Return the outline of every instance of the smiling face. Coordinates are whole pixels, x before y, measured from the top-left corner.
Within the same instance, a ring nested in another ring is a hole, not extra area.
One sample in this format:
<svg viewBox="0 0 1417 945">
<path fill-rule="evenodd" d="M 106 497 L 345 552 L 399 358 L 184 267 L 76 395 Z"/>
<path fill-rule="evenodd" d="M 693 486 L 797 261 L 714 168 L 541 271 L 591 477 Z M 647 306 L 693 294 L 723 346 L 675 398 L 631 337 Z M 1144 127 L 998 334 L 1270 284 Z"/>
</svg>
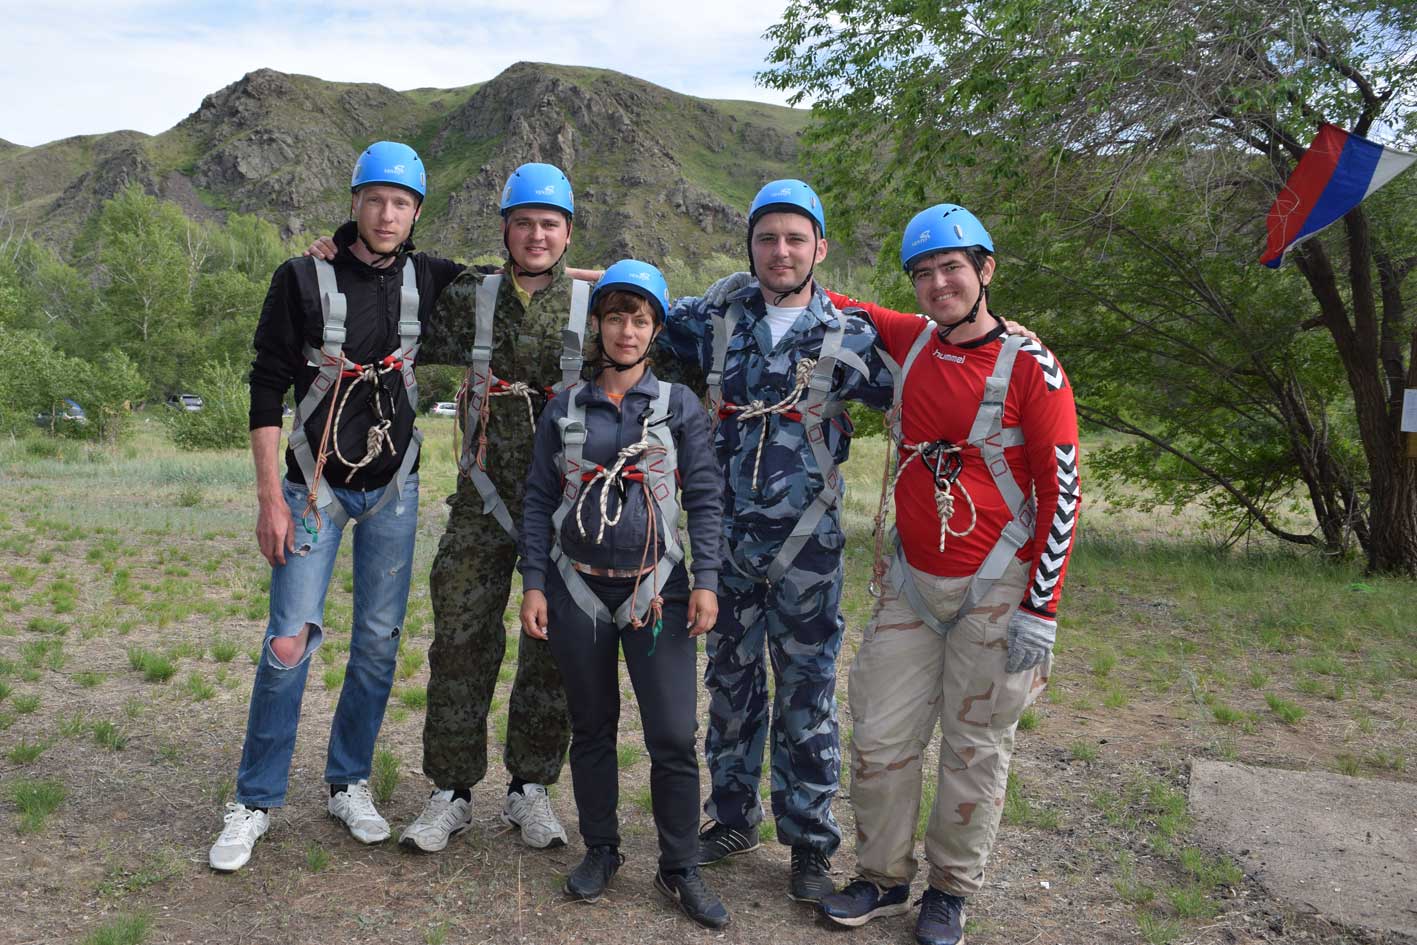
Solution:
<svg viewBox="0 0 1417 945">
<path fill-rule="evenodd" d="M 750 250 L 755 271 L 765 295 L 775 304 L 789 306 L 806 304 L 810 289 L 808 285 L 785 299 L 776 302 L 777 296 L 793 290 L 806 279 L 814 265 L 822 261 L 827 253 L 827 241 L 817 237 L 814 224 L 806 215 L 790 212 L 768 212 L 759 217 L 753 227 L 750 242 Z"/>
<path fill-rule="evenodd" d="M 393 185 L 373 184 L 361 188 L 352 198 L 351 214 L 356 220 L 359 232 L 364 242 L 373 253 L 381 255 L 394 253 L 408 238 L 421 211 L 420 201 L 411 191 Z"/>
<path fill-rule="evenodd" d="M 600 346 L 606 357 L 620 365 L 633 365 L 647 354 L 660 327 L 656 321 L 653 310 L 646 300 L 634 293 L 613 293 L 605 312 L 592 316 L 600 334 Z"/>
<path fill-rule="evenodd" d="M 508 212 L 503 224 L 504 236 L 512 260 L 519 268 L 528 272 L 541 272 L 550 268 L 564 255 L 571 237 L 571 223 L 560 210 L 534 207 L 518 207 Z"/>
<path fill-rule="evenodd" d="M 966 317 L 992 276 L 995 265 L 993 255 L 986 255 L 978 272 L 965 251 L 953 250 L 924 257 L 912 265 L 910 275 L 921 311 L 940 325 L 950 325 Z M 982 320 L 988 313 L 982 300 L 978 314 Z"/>
</svg>

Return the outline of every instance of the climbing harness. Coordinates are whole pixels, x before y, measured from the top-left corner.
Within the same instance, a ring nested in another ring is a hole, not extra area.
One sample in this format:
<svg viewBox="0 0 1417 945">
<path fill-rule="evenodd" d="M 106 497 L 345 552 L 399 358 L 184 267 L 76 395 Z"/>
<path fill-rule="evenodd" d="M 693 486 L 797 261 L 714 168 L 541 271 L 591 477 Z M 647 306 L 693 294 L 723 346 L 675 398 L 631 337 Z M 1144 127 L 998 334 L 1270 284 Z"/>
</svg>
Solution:
<svg viewBox="0 0 1417 945">
<path fill-rule="evenodd" d="M 506 382 L 492 373 L 493 330 L 497 296 L 504 277 L 500 273 L 485 276 L 478 288 L 475 299 L 475 338 L 468 371 L 458 396 L 465 428 L 475 420 L 478 431 L 476 442 L 465 429 L 461 446 L 454 445 L 460 473 L 471 481 L 483 501 L 483 513 L 492 515 L 510 537 L 517 538 L 516 526 L 504 501 L 500 496 L 485 467 L 491 398 L 499 396 L 521 396 L 527 404 L 530 432 L 534 434 L 536 414 L 532 398 L 536 388 L 522 381 Z M 572 279 L 570 307 L 567 325 L 562 331 L 561 382 L 543 392 L 549 397 L 577 383 L 583 366 L 583 342 L 591 284 Z"/>
<path fill-rule="evenodd" d="M 880 504 L 875 522 L 875 559 L 869 591 L 873 597 L 881 597 L 885 580 L 890 582 L 927 626 L 943 635 L 984 598 L 1022 546 L 1032 537 L 1036 518 L 1036 501 L 1032 495 L 1025 495 L 1014 478 L 1004 452 L 1007 447 L 1024 445 L 1023 428 L 1003 426 L 1005 404 L 1015 357 L 1027 340 L 1021 336 L 1005 336 L 964 446 L 940 440 L 911 444 L 904 440 L 901 423 L 902 396 L 907 376 L 935 330 L 933 324 L 926 322 L 894 377 L 894 404 L 885 419 L 894 449 L 887 452 Z M 963 469 L 965 448 L 976 449 L 1012 516 L 972 579 L 959 610 L 946 621 L 935 616 L 920 593 L 895 527 L 889 530 L 894 551 L 888 563 L 883 548 L 885 518 L 888 505 L 907 466 L 918 459 L 932 476 L 941 528 L 939 549 L 943 551 L 947 536 L 963 537 L 973 532 L 978 516 L 973 498 L 957 479 Z M 970 507 L 970 524 L 958 532 L 948 525 L 953 516 L 955 487 L 964 496 Z M 895 473 L 891 474 L 893 458 L 896 462 Z"/>
<path fill-rule="evenodd" d="M 741 424 L 755 419 L 760 421 L 751 488 L 757 491 L 762 451 L 770 432 L 768 418 L 774 416 L 803 424 L 805 435 L 822 478 L 822 486 L 814 499 L 803 511 L 767 571 L 766 582 L 781 581 L 825 514 L 840 501 L 843 493 L 841 475 L 834 456 L 827 444 L 827 426 L 846 409 L 844 401 L 833 391 L 833 376 L 838 362 L 869 377 L 865 363 L 855 352 L 841 346 L 845 332 L 842 314 L 826 302 L 827 316 L 836 323 L 825 330 L 817 359 L 804 358 L 797 363 L 793 389 L 774 405 L 756 399 L 745 405 L 729 403 L 724 398 L 722 386 L 728 350 L 737 325 L 747 314 L 741 299 L 733 301 L 723 313 L 712 315 L 713 341 L 713 362 L 706 380 L 715 423 L 734 417 Z"/>
<path fill-rule="evenodd" d="M 310 257 L 316 273 L 323 319 L 321 347 L 304 346 L 305 360 L 320 370 L 296 408 L 288 444 L 306 481 L 309 496 L 300 524 L 315 541 L 324 522 L 321 512 L 335 497 L 322 472 L 331 453 L 352 471 L 367 466 L 387 450 L 392 454 L 397 448 L 390 432 L 397 407 L 390 396 L 389 414 L 385 415 L 380 397 L 382 375 L 398 371 L 411 409 L 417 411 L 418 393 L 414 369 L 420 337 L 419 301 L 414 260 L 406 258 L 402 273 L 398 327 L 400 349 L 379 361 L 361 366 L 346 357 L 343 348 L 346 335 L 347 301 L 338 288 L 334 269 L 327 261 Z M 377 420 L 366 436 L 365 455 L 353 462 L 341 453 L 338 438 L 339 423 L 353 390 L 362 381 L 374 387 L 373 398 Z M 397 493 L 401 495 L 418 456 L 423 435 L 415 428 L 394 480 Z M 328 396 L 336 402 L 328 412 L 317 452 L 312 452 L 304 425 Z M 341 527 L 350 517 L 341 503 L 337 502 L 327 514 L 334 527 Z M 375 505 L 356 519 L 356 524 L 377 513 L 391 498 L 395 490 L 386 489 Z"/>
<path fill-rule="evenodd" d="M 621 449 L 610 467 L 587 463 L 584 457 L 587 428 L 584 406 L 577 402 L 586 382 L 580 382 L 570 390 L 566 416 L 557 420 L 562 446 L 563 499 L 552 518 L 554 541 L 551 556 L 568 591 L 593 622 L 610 621 L 621 627 L 640 628 L 651 624 L 655 643 L 662 628 L 663 589 L 676 565 L 685 557 L 676 533 L 680 511 L 676 487 L 677 453 L 669 423 L 670 383 L 658 382 L 658 393 L 644 417 L 639 440 Z M 583 507 L 592 490 L 599 484 L 597 543 L 603 541 L 605 526 L 616 526 L 626 510 L 626 482 L 638 483 L 646 502 L 647 528 L 638 569 L 593 569 L 575 563 L 564 553 L 559 536 L 566 518 L 574 511 L 577 529 L 582 538 L 589 537 L 583 522 Z M 613 614 L 580 576 L 585 573 L 636 578 L 632 592 Z M 611 489 L 618 491 L 620 505 L 612 514 L 608 505 Z"/>
</svg>

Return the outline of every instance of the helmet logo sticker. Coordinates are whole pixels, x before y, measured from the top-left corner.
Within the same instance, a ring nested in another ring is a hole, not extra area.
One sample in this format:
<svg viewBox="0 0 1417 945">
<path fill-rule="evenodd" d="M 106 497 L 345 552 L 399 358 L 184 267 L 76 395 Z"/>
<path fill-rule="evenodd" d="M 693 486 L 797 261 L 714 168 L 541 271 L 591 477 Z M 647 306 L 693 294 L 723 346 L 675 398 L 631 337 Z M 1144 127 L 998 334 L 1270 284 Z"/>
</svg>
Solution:
<svg viewBox="0 0 1417 945">
<path fill-rule="evenodd" d="M 911 244 L 913 247 L 929 240 L 931 236 L 931 232 L 927 229 L 922 232 Z"/>
<path fill-rule="evenodd" d="M 783 187 L 774 193 L 772 196 L 788 197 L 792 195 L 792 187 Z"/>
<path fill-rule="evenodd" d="M 405 173 L 405 166 L 402 164 L 397 164 L 393 166 L 385 169 L 384 173 L 389 174 L 396 174 L 401 175 Z"/>
<path fill-rule="evenodd" d="M 549 184 L 544 187 L 537 189 L 534 192 L 541 195 L 551 195 L 555 193 L 555 184 Z"/>
</svg>

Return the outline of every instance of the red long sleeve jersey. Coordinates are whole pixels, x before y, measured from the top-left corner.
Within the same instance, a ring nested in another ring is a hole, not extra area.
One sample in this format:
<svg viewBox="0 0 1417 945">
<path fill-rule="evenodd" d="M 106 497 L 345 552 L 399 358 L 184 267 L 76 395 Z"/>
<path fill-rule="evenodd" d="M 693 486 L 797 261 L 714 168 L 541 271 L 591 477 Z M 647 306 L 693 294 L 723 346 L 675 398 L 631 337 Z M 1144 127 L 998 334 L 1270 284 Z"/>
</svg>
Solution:
<svg viewBox="0 0 1417 945">
<path fill-rule="evenodd" d="M 1014 364 L 1006 399 L 1003 427 L 1022 427 L 1024 444 L 1006 449 L 1005 459 L 1025 496 L 1032 490 L 1037 502 L 1037 519 L 1033 538 L 1019 550 L 1018 557 L 1031 565 L 1023 607 L 1043 617 L 1054 618 L 1073 544 L 1080 502 L 1077 419 L 1071 387 L 1057 359 L 1041 344 L 1031 341 L 1020 350 Z M 961 445 L 967 440 L 1003 341 L 999 334 L 964 345 L 942 343 L 929 320 L 832 294 L 833 304 L 863 308 L 875 324 L 883 347 L 897 363 L 902 363 L 922 330 L 931 330 L 931 338 L 918 356 L 902 390 L 901 429 L 907 444 L 944 440 Z M 1012 516 L 977 448 L 963 446 L 963 469 L 956 484 L 951 528 L 963 532 L 970 524 L 970 508 L 959 487 L 965 488 L 973 501 L 978 522 L 968 536 L 947 536 L 944 552 L 939 549 L 940 526 L 930 474 L 921 460 L 911 461 L 896 489 L 896 523 L 909 564 L 927 573 L 949 577 L 971 576 L 979 568 Z"/>
</svg>

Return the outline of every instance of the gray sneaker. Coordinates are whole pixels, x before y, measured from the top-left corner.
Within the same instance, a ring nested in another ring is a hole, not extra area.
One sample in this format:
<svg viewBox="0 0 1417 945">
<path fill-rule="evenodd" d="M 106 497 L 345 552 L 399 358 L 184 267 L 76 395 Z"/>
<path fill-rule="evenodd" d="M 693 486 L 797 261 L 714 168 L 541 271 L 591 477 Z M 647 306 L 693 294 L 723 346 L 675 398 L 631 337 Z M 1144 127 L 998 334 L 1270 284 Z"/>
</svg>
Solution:
<svg viewBox="0 0 1417 945">
<path fill-rule="evenodd" d="M 380 843 L 390 836 L 389 825 L 376 809 L 366 779 L 347 786 L 345 790 L 329 797 L 327 808 L 330 815 L 345 824 L 354 838 L 365 844 Z"/>
<path fill-rule="evenodd" d="M 472 824 L 472 807 L 469 801 L 454 797 L 453 790 L 434 790 L 417 818 L 405 828 L 400 837 L 400 845 L 431 853 L 441 851 L 446 848 L 450 838 L 467 830 Z"/>
<path fill-rule="evenodd" d="M 248 862 L 256 841 L 269 829 L 269 815 L 265 812 L 249 808 L 242 804 L 233 802 L 227 804 L 223 830 L 209 852 L 209 863 L 212 869 L 223 872 L 235 872 Z"/>
<path fill-rule="evenodd" d="M 501 815 L 503 822 L 510 826 L 519 826 L 523 841 L 532 848 L 542 849 L 566 845 L 567 839 L 566 832 L 552 810 L 545 786 L 534 783 L 525 783 L 521 792 L 508 793 Z"/>
</svg>

